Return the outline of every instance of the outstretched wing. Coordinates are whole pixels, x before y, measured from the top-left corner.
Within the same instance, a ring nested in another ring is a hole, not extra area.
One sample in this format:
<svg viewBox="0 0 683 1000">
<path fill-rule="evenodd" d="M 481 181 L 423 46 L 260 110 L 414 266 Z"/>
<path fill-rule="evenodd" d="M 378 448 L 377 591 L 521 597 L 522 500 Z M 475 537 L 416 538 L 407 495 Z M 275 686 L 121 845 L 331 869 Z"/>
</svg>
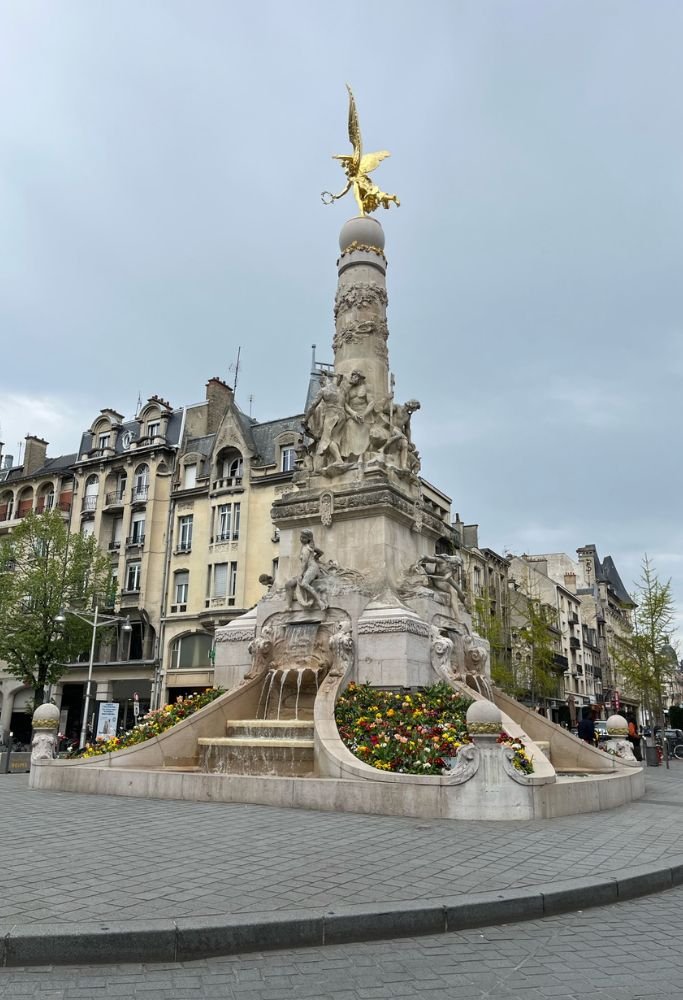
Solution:
<svg viewBox="0 0 683 1000">
<path fill-rule="evenodd" d="M 373 171 L 379 164 L 383 160 L 391 155 L 388 151 L 379 151 L 363 155 L 360 161 L 360 174 L 367 174 Z"/>
<path fill-rule="evenodd" d="M 362 141 L 356 105 L 354 96 L 350 86 L 346 84 L 349 96 L 348 129 L 349 140 L 354 150 L 353 156 L 354 164 L 356 168 L 360 165 L 362 153 Z"/>
</svg>

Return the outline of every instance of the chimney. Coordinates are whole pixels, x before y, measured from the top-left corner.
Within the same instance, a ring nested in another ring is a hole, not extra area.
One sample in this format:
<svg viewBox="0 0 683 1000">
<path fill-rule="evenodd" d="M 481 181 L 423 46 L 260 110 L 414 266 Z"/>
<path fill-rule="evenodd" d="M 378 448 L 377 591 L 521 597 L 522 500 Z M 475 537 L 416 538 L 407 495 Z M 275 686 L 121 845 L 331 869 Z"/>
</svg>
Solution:
<svg viewBox="0 0 683 1000">
<path fill-rule="evenodd" d="M 568 572 L 564 574 L 564 584 L 566 589 L 575 594 L 576 592 L 576 574 L 573 572 Z"/>
<path fill-rule="evenodd" d="M 465 548 L 478 548 L 478 524 L 474 524 L 472 525 L 463 525 L 462 530 L 463 544 Z"/>
<path fill-rule="evenodd" d="M 215 376 L 206 383 L 207 417 L 206 434 L 215 433 L 219 426 L 227 410 L 232 404 L 234 400 L 233 390 L 226 382 Z"/>
<path fill-rule="evenodd" d="M 40 438 L 33 435 L 26 435 L 25 440 L 25 448 L 23 464 L 23 475 L 30 475 L 45 464 L 48 442 Z"/>
</svg>

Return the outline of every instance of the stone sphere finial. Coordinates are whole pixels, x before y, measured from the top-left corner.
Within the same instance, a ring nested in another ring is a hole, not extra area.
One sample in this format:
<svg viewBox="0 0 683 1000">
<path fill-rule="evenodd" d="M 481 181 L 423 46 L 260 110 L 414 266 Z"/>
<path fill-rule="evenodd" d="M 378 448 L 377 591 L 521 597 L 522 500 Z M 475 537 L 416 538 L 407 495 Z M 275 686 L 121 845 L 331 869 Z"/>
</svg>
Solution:
<svg viewBox="0 0 683 1000">
<path fill-rule="evenodd" d="M 620 715 L 616 714 L 609 717 L 606 723 L 608 736 L 613 737 L 624 737 L 628 736 L 628 724 L 626 718 Z"/>
<path fill-rule="evenodd" d="M 57 706 L 51 703 L 45 703 L 37 708 L 33 713 L 32 722 L 33 729 L 58 729 L 60 718 L 60 711 Z"/>
<path fill-rule="evenodd" d="M 368 248 L 383 252 L 385 244 L 385 236 L 381 225 L 378 220 L 370 216 L 360 216 L 347 221 L 343 226 L 340 233 L 339 243 L 342 254 L 354 245 L 359 249 Z"/>
<path fill-rule="evenodd" d="M 502 727 L 502 713 L 493 702 L 485 699 L 473 701 L 466 713 L 466 723 L 468 732 L 472 735 L 491 735 L 498 736 Z"/>
</svg>

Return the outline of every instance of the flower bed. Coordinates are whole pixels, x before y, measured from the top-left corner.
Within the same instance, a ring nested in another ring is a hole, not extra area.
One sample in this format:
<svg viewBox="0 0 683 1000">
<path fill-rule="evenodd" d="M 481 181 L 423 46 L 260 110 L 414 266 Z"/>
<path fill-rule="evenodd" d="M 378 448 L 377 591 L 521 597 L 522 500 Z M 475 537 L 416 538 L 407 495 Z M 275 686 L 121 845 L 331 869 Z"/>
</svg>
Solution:
<svg viewBox="0 0 683 1000">
<path fill-rule="evenodd" d="M 465 715 L 471 701 L 457 694 L 444 682 L 417 692 L 407 693 L 381 690 L 365 685 L 350 684 L 337 703 L 335 717 L 342 741 L 355 756 L 374 767 L 382 770 L 408 774 L 441 775 L 445 766 L 444 757 L 454 757 L 462 744 L 471 742 L 466 730 Z"/>
<path fill-rule="evenodd" d="M 434 686 L 410 693 L 386 691 L 366 685 L 350 684 L 337 703 L 335 717 L 340 736 L 346 747 L 359 759 L 380 770 L 410 774 L 441 775 L 446 767 L 446 758 L 454 758 L 461 746 L 471 742 L 466 726 L 466 712 L 472 701 L 457 694 L 447 684 L 440 682 Z M 533 774 L 533 763 L 521 741 L 502 731 L 497 742 L 513 748 L 512 764 L 523 774 Z"/>
<path fill-rule="evenodd" d="M 223 693 L 223 689 L 215 688 L 183 698 L 179 697 L 175 702 L 157 710 L 149 712 L 135 727 L 122 735 L 99 741 L 93 745 L 88 745 L 81 756 L 87 758 L 120 750 L 143 742 L 161 733 L 182 721 L 210 703 Z"/>
</svg>

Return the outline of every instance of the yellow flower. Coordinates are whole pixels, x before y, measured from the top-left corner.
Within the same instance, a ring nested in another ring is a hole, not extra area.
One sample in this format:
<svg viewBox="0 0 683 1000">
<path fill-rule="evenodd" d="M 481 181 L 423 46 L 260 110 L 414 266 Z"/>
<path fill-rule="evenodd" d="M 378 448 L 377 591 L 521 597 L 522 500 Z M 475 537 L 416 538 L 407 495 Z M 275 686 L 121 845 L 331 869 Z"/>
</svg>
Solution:
<svg viewBox="0 0 683 1000">
<path fill-rule="evenodd" d="M 395 712 L 393 708 L 391 708 L 386 713 L 388 717 L 393 717 L 395 714 Z"/>
</svg>

